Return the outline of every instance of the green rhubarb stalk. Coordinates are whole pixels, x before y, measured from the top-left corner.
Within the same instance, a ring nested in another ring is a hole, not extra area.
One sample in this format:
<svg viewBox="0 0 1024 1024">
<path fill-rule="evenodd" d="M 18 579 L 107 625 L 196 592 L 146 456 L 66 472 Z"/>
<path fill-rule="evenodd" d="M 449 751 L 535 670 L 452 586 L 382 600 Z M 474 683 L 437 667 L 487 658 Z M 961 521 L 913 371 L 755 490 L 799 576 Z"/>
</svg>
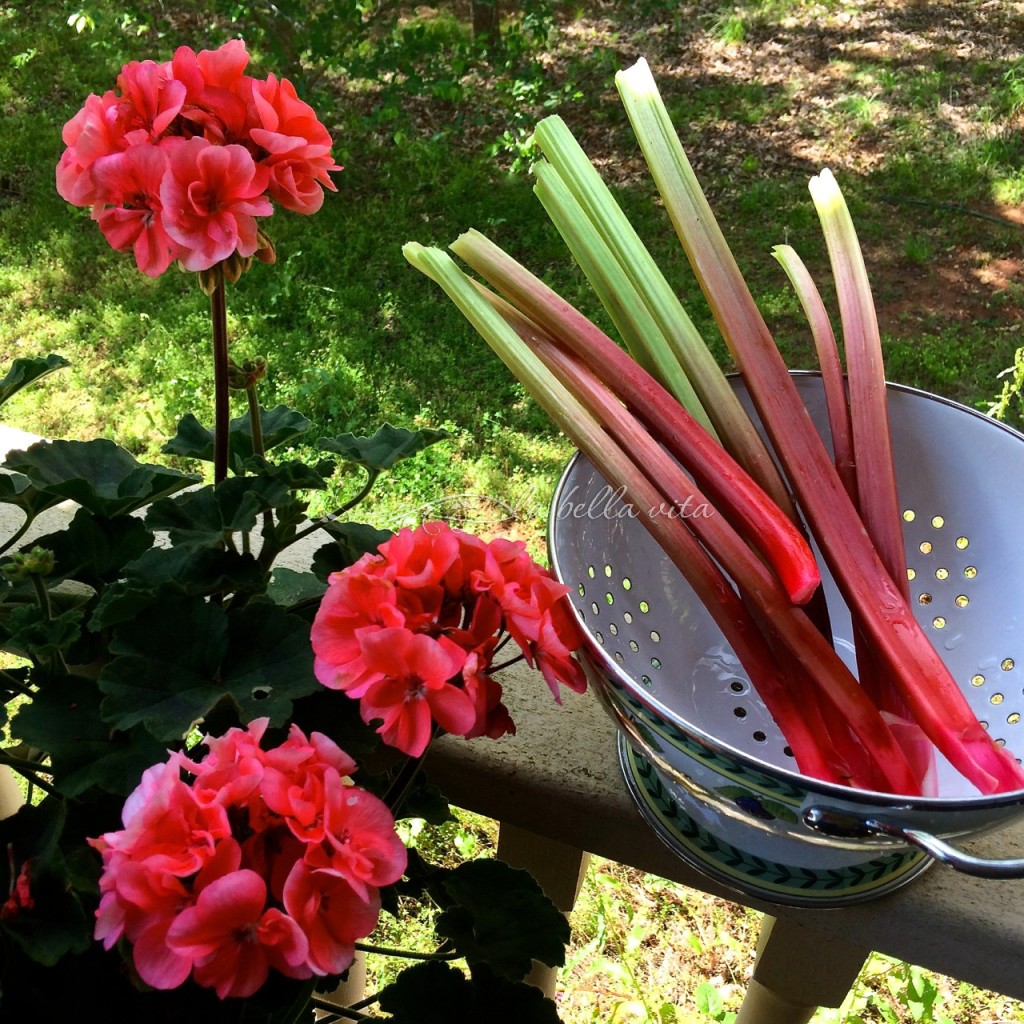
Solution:
<svg viewBox="0 0 1024 1024">
<path fill-rule="evenodd" d="M 796 521 L 795 510 L 787 488 L 764 442 L 751 423 L 751 419 L 669 283 L 601 177 L 563 120 L 556 115 L 541 120 L 535 128 L 535 139 L 549 162 L 586 213 L 649 310 L 672 357 L 682 367 L 724 446 L 786 513 Z"/>
<path fill-rule="evenodd" d="M 838 782 L 831 747 L 808 729 L 795 703 L 784 696 L 788 682 L 777 669 L 772 654 L 736 591 L 680 518 L 662 514 L 666 498 L 639 467 L 658 446 L 641 431 L 629 455 L 613 442 L 594 416 L 554 376 L 483 297 L 446 253 L 410 242 L 402 250 L 411 264 L 442 287 L 466 318 L 561 429 L 592 462 L 659 543 L 713 617 L 759 690 L 780 695 L 781 706 L 794 708 L 791 721 L 779 721 L 802 770 Z M 894 749 L 881 766 L 896 791 L 913 787 L 913 779 L 899 774 L 900 754 Z M 867 748 L 884 743 L 888 730 L 882 722 L 879 735 L 870 737 Z M 793 607 L 776 583 L 773 591 L 789 609 Z M 822 639 L 807 619 L 809 632 Z"/>
<path fill-rule="evenodd" d="M 574 352 L 582 373 L 588 365 L 594 373 L 694 477 L 695 482 L 708 493 L 711 502 L 768 561 L 794 603 L 805 604 L 816 592 L 821 580 L 815 559 L 802 533 L 734 459 L 703 430 L 698 422 L 656 381 L 593 324 L 478 231 L 462 235 L 451 247 L 472 267 L 511 299 L 511 305 L 483 288 L 481 293 L 532 348 L 546 339 Z"/>
<path fill-rule="evenodd" d="M 905 550 L 890 429 L 882 351 L 874 303 L 859 241 L 847 206 L 832 173 L 827 168 L 810 180 L 809 189 L 823 230 L 833 272 L 840 311 L 847 368 L 850 418 L 861 516 L 880 557 L 905 598 L 909 599 Z"/>
<path fill-rule="evenodd" d="M 534 191 L 609 315 L 633 358 L 665 387 L 690 414 L 713 436 L 718 437 L 715 428 L 685 372 L 669 348 L 661 331 L 633 283 L 616 260 L 609 247 L 553 167 L 542 162 L 533 166 L 536 183 Z"/>
<path fill-rule="evenodd" d="M 857 488 L 850 418 L 844 373 L 838 348 L 830 320 L 822 299 L 806 266 L 793 248 L 787 244 L 773 247 L 773 255 L 785 271 L 798 297 L 810 326 L 821 373 L 832 442 L 834 464 L 852 501 L 857 502 Z"/>
<path fill-rule="evenodd" d="M 741 370 L 759 414 L 846 603 L 859 620 L 918 723 L 947 759 L 984 794 L 1024 788 L 1024 771 L 1008 753 L 998 747 L 978 721 L 945 664 L 921 628 L 868 537 L 735 262 L 679 142 L 645 61 L 615 76 L 626 109 L 672 221 L 730 350 Z"/>
</svg>

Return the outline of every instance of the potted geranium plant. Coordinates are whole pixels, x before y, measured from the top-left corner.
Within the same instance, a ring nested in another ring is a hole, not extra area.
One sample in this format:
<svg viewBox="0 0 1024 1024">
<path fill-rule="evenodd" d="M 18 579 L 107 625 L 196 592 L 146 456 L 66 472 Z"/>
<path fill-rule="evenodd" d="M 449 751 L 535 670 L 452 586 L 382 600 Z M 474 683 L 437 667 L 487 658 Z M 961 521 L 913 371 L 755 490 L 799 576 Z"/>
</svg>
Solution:
<svg viewBox="0 0 1024 1024">
<path fill-rule="evenodd" d="M 307 215 L 319 209 L 334 172 L 330 134 L 286 79 L 251 77 L 245 45 L 235 40 L 211 52 L 180 47 L 169 61 L 125 65 L 114 90 L 90 98 L 66 127 L 56 186 L 68 202 L 87 208 L 114 249 L 132 252 L 140 271 L 156 277 L 175 263 L 197 274 L 211 305 L 215 407 L 212 427 L 187 414 L 164 452 L 213 466 L 207 477 L 138 461 L 111 441 L 42 441 L 7 455 L 0 490 L 9 535 L 0 544 L 0 648 L 17 658 L 0 670 L 0 690 L 9 740 L 0 750 L 0 765 L 25 780 L 26 801 L 0 823 L 0 1014 L 58 1019 L 76 994 L 97 995 L 114 1018 L 289 1021 L 310 1018 L 318 993 L 335 988 L 383 909 L 397 913 L 399 893 L 439 904 L 437 954 L 424 957 L 375 998 L 340 1013 L 347 1019 L 432 1020 L 488 1020 L 558 1020 L 554 1005 L 521 981 L 534 959 L 556 964 L 568 939 L 567 924 L 529 876 L 492 861 L 436 868 L 397 838 L 396 817 L 445 818 L 448 807 L 419 770 L 423 755 L 438 732 L 497 738 L 515 730 L 493 673 L 509 640 L 555 691 L 585 685 L 571 653 L 580 639 L 563 603 L 564 589 L 515 542 L 482 540 L 436 521 L 392 534 L 346 517 L 382 472 L 446 435 L 385 425 L 370 438 L 348 434 L 316 440 L 313 464 L 288 455 L 312 425 L 293 409 L 261 409 L 256 392 L 266 364 L 230 358 L 224 289 L 257 260 L 274 262 L 274 247 L 259 224 L 277 206 Z M 306 503 L 342 462 L 361 468 L 365 482 L 337 514 L 309 523 Z M 64 365 L 55 357 L 18 360 L 0 384 L 0 400 Z M 281 566 L 282 554 L 320 536 L 301 565 Z M 246 412 L 230 418 L 231 389 L 245 394 Z"/>
</svg>

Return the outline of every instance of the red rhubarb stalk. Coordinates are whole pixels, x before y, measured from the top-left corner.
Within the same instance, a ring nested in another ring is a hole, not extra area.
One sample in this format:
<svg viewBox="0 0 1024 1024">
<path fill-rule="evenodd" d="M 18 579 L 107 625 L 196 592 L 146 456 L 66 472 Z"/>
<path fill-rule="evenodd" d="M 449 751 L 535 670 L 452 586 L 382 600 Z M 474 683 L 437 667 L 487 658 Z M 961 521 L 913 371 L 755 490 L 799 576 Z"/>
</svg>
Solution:
<svg viewBox="0 0 1024 1024">
<path fill-rule="evenodd" d="M 859 241 L 847 206 L 832 173 L 826 169 L 810 180 L 810 192 L 822 226 L 831 263 L 841 316 L 848 377 L 851 456 L 855 468 L 856 490 L 851 491 L 869 535 L 881 559 L 905 600 L 910 600 L 902 522 L 888 414 L 888 404 L 880 337 L 873 299 Z M 912 712 L 870 644 L 856 642 L 859 679 L 879 709 L 899 723 L 898 735 L 911 760 L 919 760 L 923 777 L 934 774 L 928 745 L 922 742 L 918 728 L 908 720 Z M 855 637 L 860 640 L 864 631 L 859 616 L 854 618 Z"/>
<path fill-rule="evenodd" d="M 834 277 L 841 318 L 848 379 L 850 419 L 861 516 L 882 561 L 905 598 L 909 599 L 902 523 L 888 415 L 887 392 L 877 318 L 862 252 L 849 211 L 832 173 L 827 168 L 810 181 L 810 192 L 822 226 Z"/>
<path fill-rule="evenodd" d="M 657 440 L 666 445 L 709 495 L 711 500 L 769 561 L 795 604 L 807 603 L 820 583 L 820 574 L 810 548 L 800 531 L 748 474 L 657 381 L 646 372 L 593 323 L 482 234 L 470 230 L 449 247 L 509 299 L 511 303 L 560 344 L 570 349 L 614 390 L 627 407 L 644 422 Z"/>
<path fill-rule="evenodd" d="M 844 764 L 836 766 L 833 745 L 824 743 L 809 729 L 768 646 L 736 591 L 681 518 L 664 515 L 665 502 L 673 500 L 638 467 L 663 454 L 660 448 L 639 426 L 629 427 L 625 420 L 619 429 L 628 430 L 629 454 L 616 444 L 591 412 L 558 380 L 498 314 L 445 253 L 410 243 L 402 250 L 411 264 L 440 284 L 471 323 L 562 430 L 592 462 L 659 543 L 713 617 L 766 701 L 776 700 L 783 720 L 779 722 L 803 771 L 831 780 L 851 768 Z M 774 624 L 784 622 L 783 629 L 798 628 L 801 644 L 807 643 L 803 659 L 823 658 L 839 680 L 845 672 L 852 703 L 843 707 L 868 752 L 882 752 L 877 765 L 864 767 L 853 784 L 915 793 L 916 784 L 887 727 L 862 694 L 842 662 L 806 616 L 791 604 L 774 576 L 750 554 L 750 561 L 760 567 L 761 580 L 752 579 L 752 598 Z M 609 397 L 612 422 L 620 418 L 622 407 Z M 841 700 L 837 690 L 828 689 L 829 699 Z M 861 694 L 861 703 L 854 707 L 855 694 Z M 673 472 L 686 479 L 677 466 Z"/>
<path fill-rule="evenodd" d="M 806 266 L 793 248 L 787 244 L 773 247 L 773 254 L 789 277 L 809 323 L 821 373 L 831 436 L 834 462 L 838 473 L 852 500 L 857 503 L 857 487 L 850 416 L 845 378 L 838 347 L 829 317 L 823 301 Z"/>
<path fill-rule="evenodd" d="M 616 77 L 626 108 L 673 223 L 730 351 L 740 368 L 757 409 L 824 556 L 851 612 L 857 616 L 920 726 L 950 762 L 984 794 L 1024 788 L 1024 771 L 1006 751 L 997 747 L 977 719 L 943 661 L 919 625 L 870 540 L 801 399 L 689 165 L 645 62 Z"/>
</svg>

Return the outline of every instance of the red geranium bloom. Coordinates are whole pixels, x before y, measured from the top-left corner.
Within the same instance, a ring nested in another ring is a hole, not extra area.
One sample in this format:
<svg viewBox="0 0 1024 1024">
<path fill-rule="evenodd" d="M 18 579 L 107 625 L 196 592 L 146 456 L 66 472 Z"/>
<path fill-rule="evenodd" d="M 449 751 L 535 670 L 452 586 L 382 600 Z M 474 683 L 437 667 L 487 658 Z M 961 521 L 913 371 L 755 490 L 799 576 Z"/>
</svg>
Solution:
<svg viewBox="0 0 1024 1024">
<path fill-rule="evenodd" d="M 163 222 L 160 188 L 168 163 L 167 154 L 156 147 L 136 147 L 97 159 L 90 170 L 99 200 L 91 213 L 112 247 L 119 251 L 133 250 L 139 269 L 151 277 L 158 277 L 182 253 L 181 246 L 168 235 Z"/>
<path fill-rule="evenodd" d="M 123 127 L 125 142 L 131 147 L 159 140 L 180 112 L 186 93 L 185 86 L 171 77 L 166 68 L 150 60 L 126 64 L 117 80 L 122 96 L 117 108 Z"/>
<path fill-rule="evenodd" d="M 325 687 L 347 691 L 354 698 L 360 698 L 376 677 L 362 659 L 362 638 L 378 629 L 401 627 L 405 625 L 405 616 L 397 606 L 398 592 L 393 582 L 371 570 L 386 563 L 380 556 L 367 555 L 344 573 L 333 574 L 313 624 L 311 636 L 315 655 L 314 674 Z"/>
<path fill-rule="evenodd" d="M 365 722 L 382 721 L 378 730 L 387 743 L 414 757 L 421 756 L 430 740 L 434 721 L 450 732 L 460 735 L 472 728 L 475 721 L 475 709 L 466 692 L 450 682 L 460 674 L 466 652 L 444 637 L 436 639 L 402 629 L 388 629 L 371 634 L 364 639 L 364 658 L 382 677 L 367 689 L 361 704 L 361 714 Z"/>
<path fill-rule="evenodd" d="M 313 974 L 307 963 L 308 942 L 302 929 L 293 919 L 275 908 L 266 909 L 267 890 L 264 881 L 253 871 L 239 870 L 217 879 L 201 892 L 195 905 L 184 910 L 169 928 L 166 937 L 167 947 L 193 961 L 196 980 L 201 985 L 214 988 L 220 998 L 250 996 L 264 984 L 271 967 L 290 977 L 303 978 Z"/>
<path fill-rule="evenodd" d="M 315 213 L 323 203 L 323 187 L 336 191 L 336 187 L 329 177 L 329 172 L 342 169 L 331 158 L 332 138 L 309 105 L 299 99 L 293 86 L 288 80 L 269 75 L 265 82 L 253 81 L 251 96 L 258 124 L 250 129 L 250 138 L 268 154 L 263 161 L 272 171 L 269 188 L 272 197 L 284 207 L 305 214 Z"/>
<path fill-rule="evenodd" d="M 344 878 L 363 901 L 369 900 L 371 891 L 393 881 L 404 872 L 407 860 L 405 847 L 391 826 L 391 815 L 384 803 L 366 791 L 350 785 L 335 776 L 328 779 L 324 805 L 324 841 L 308 849 L 305 859 L 307 865 Z"/>
<path fill-rule="evenodd" d="M 161 193 L 167 232 L 185 251 L 182 262 L 186 269 L 195 271 L 207 269 L 237 251 L 241 256 L 251 256 L 258 248 L 256 216 L 270 216 L 273 207 L 264 195 L 270 171 L 256 165 L 247 150 L 239 145 L 216 146 L 201 138 L 195 137 L 169 148 L 169 173 L 164 176 Z"/>
<path fill-rule="evenodd" d="M 502 699 L 502 688 L 491 676 L 491 662 L 504 639 L 513 638 L 530 667 L 538 667 L 558 700 L 560 684 L 579 692 L 585 688 L 585 676 L 572 655 L 583 639 L 565 604 L 566 589 L 530 558 L 523 543 L 500 540 L 489 542 L 433 521 L 414 530 L 404 529 L 344 571 L 333 574 L 311 630 L 316 676 L 324 684 L 360 700 L 363 720 L 382 722 L 379 731 L 386 742 L 410 754 L 424 751 L 435 722 L 447 731 L 470 738 L 482 735 L 497 737 L 516 730 Z"/>
<path fill-rule="evenodd" d="M 286 208 L 309 215 L 321 207 L 325 188 L 336 190 L 329 174 L 341 169 L 331 158 L 331 135 L 287 80 L 253 78 L 244 73 L 250 58 L 241 40 L 231 40 L 217 49 L 198 52 L 179 46 L 170 62 L 130 62 L 122 68 L 115 91 L 89 96 L 81 110 L 63 126 L 64 151 L 55 170 L 58 193 L 73 205 L 90 206 L 110 244 L 119 250 L 134 249 L 139 268 L 154 278 L 176 259 L 188 270 L 203 271 L 235 254 L 273 262 L 271 245 L 258 246 L 255 218 L 272 214 L 271 196 Z M 102 158 L 112 158 L 99 170 L 96 165 Z"/>
<path fill-rule="evenodd" d="M 90 94 L 81 110 L 65 124 L 61 135 L 67 147 L 58 164 L 56 174 L 57 191 L 67 201 L 77 206 L 90 206 L 97 200 L 98 191 L 90 172 L 93 163 L 99 158 L 123 149 L 123 126 L 118 117 L 118 98 L 112 90 L 100 97 Z"/>
<path fill-rule="evenodd" d="M 329 738 L 317 732 L 308 737 L 294 724 L 285 742 L 266 750 L 261 746 L 269 721 L 264 718 L 207 741 L 208 754 L 196 763 L 180 753 L 149 769 L 124 806 L 124 829 L 89 841 L 104 857 L 94 935 L 109 949 L 122 938 L 129 942 L 138 976 L 155 989 L 174 988 L 192 977 L 198 985 L 215 988 L 221 997 L 250 995 L 263 984 L 271 970 L 299 979 L 345 967 L 351 961 L 353 940 L 374 930 L 380 905 L 379 887 L 396 882 L 406 869 L 406 849 L 395 832 L 392 814 L 381 800 L 351 782 L 356 763 Z"/>
<path fill-rule="evenodd" d="M 321 975 L 336 975 L 346 970 L 354 958 L 354 942 L 370 934 L 375 929 L 380 909 L 380 896 L 374 889 L 368 899 L 361 898 L 343 877 L 312 870 L 304 863 L 300 862 L 295 865 L 284 887 L 284 904 L 289 914 L 302 928 L 308 939 L 309 951 L 308 963 L 314 973 Z"/>
</svg>

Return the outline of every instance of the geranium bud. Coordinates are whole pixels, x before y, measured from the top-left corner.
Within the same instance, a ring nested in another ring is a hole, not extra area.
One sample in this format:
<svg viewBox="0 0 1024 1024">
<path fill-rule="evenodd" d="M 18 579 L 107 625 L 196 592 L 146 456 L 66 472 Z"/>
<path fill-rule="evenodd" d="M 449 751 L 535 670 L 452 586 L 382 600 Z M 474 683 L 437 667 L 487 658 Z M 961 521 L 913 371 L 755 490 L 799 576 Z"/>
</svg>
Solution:
<svg viewBox="0 0 1024 1024">
<path fill-rule="evenodd" d="M 216 266 L 197 272 L 197 279 L 200 287 L 207 296 L 211 296 L 214 292 L 220 283 L 216 271 Z M 179 262 L 179 267 L 183 270 L 187 269 Z"/>
<path fill-rule="evenodd" d="M 274 242 L 264 233 L 262 229 L 258 229 L 257 234 L 257 243 L 258 247 L 254 255 L 256 259 L 267 264 L 271 264 L 276 263 L 276 248 Z"/>
<path fill-rule="evenodd" d="M 46 576 L 53 572 L 54 564 L 54 555 L 50 550 L 37 546 L 27 551 L 17 552 L 11 555 L 8 564 L 4 566 L 3 571 L 11 578 L 15 580 L 25 579 L 30 576 Z"/>
<path fill-rule="evenodd" d="M 232 360 L 229 361 L 229 387 L 234 390 L 244 391 L 254 386 L 265 377 L 267 370 L 267 363 L 265 359 L 260 357 L 246 361 L 240 365 Z"/>
<path fill-rule="evenodd" d="M 228 256 L 223 262 L 224 274 L 226 280 L 230 283 L 237 283 L 242 274 L 246 272 L 250 267 L 252 262 L 252 256 L 242 256 L 236 251 Z"/>
<path fill-rule="evenodd" d="M 8 844 L 7 851 L 10 874 L 10 881 L 8 898 L 0 907 L 0 920 L 9 920 L 17 916 L 20 911 L 34 908 L 34 903 L 30 889 L 31 867 L 31 861 L 27 860 L 22 863 L 19 871 L 15 874 L 16 862 L 14 856 L 13 844 Z"/>
</svg>

